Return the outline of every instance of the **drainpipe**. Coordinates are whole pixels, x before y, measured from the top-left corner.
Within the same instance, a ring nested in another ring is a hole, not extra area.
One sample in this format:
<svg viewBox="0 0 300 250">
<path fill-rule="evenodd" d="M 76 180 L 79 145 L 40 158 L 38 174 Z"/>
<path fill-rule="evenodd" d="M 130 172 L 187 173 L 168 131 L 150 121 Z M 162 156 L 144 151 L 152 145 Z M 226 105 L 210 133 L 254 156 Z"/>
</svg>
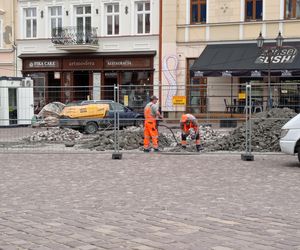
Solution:
<svg viewBox="0 0 300 250">
<path fill-rule="evenodd" d="M 17 68 L 17 52 L 16 39 L 15 22 L 15 0 L 13 0 L 12 3 L 12 30 L 13 40 L 12 49 L 14 52 L 15 68 L 15 77 L 19 76 L 18 75 Z"/>
</svg>

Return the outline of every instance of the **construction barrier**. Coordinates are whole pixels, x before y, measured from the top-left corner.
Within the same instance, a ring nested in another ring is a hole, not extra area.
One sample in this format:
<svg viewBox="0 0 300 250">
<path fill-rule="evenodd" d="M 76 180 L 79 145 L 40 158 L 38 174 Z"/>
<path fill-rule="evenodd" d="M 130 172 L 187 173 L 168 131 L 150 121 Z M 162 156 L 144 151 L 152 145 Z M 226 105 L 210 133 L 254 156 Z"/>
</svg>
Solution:
<svg viewBox="0 0 300 250">
<path fill-rule="evenodd" d="M 61 153 L 96 153 L 109 151 L 119 154 L 125 150 L 138 150 L 140 153 L 143 146 L 143 110 L 153 94 L 159 98 L 159 104 L 161 112 L 164 117 L 160 131 L 165 137 L 161 139 L 163 148 L 171 150 L 180 142 L 180 136 L 179 121 L 183 113 L 190 113 L 196 117 L 201 128 L 201 140 L 204 148 L 208 152 L 221 150 L 231 152 L 279 151 L 276 140 L 278 140 L 281 126 L 300 110 L 300 104 L 299 83 L 295 82 L 274 83 L 268 84 L 255 81 L 250 81 L 242 83 L 211 83 L 164 85 L 157 84 L 151 85 L 142 84 L 138 85 L 127 84 L 121 85 L 110 84 L 75 86 L 68 86 L 64 87 L 39 84 L 35 81 L 31 86 L 22 85 L 18 86 L 0 84 L 0 152 Z M 109 109 L 104 117 L 93 117 L 73 118 L 61 116 L 62 110 L 66 107 L 82 105 L 80 112 L 87 112 L 84 105 L 99 104 L 107 103 Z M 233 131 L 234 135 L 226 141 L 223 137 Z M 270 137 L 261 139 L 257 138 L 262 134 Z M 171 140 L 168 146 L 166 140 Z M 246 92 L 251 88 L 250 93 Z"/>
</svg>

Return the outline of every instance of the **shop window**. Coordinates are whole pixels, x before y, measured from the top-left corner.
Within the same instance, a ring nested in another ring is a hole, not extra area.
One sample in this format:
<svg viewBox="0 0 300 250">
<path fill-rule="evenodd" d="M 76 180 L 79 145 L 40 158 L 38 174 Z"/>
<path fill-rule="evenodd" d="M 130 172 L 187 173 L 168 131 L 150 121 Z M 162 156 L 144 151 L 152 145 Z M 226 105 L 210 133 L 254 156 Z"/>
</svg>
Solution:
<svg viewBox="0 0 300 250">
<path fill-rule="evenodd" d="M 118 35 L 119 33 L 119 4 L 107 4 L 106 7 L 106 34 L 109 35 Z"/>
<path fill-rule="evenodd" d="M 150 103 L 150 98 L 153 93 L 153 86 L 150 81 L 152 77 L 151 75 L 152 73 L 148 71 L 129 71 L 127 72 L 123 72 L 121 76 L 121 82 L 122 80 L 120 91 L 120 102 L 127 106 L 131 107 L 135 110 L 142 110 L 149 101 Z"/>
<path fill-rule="evenodd" d="M 35 8 L 25 8 L 24 11 L 24 22 L 25 28 L 24 26 L 25 34 L 25 38 L 33 38 L 37 37 L 37 9 Z"/>
<path fill-rule="evenodd" d="M 191 15 L 191 23 L 205 23 L 206 21 L 206 0 L 192 0 L 191 3 L 190 9 Z"/>
<path fill-rule="evenodd" d="M 150 7 L 150 2 L 136 2 L 136 22 L 137 34 L 146 34 L 150 33 L 151 24 L 150 19 L 151 12 Z"/>
<path fill-rule="evenodd" d="M 49 18 L 51 34 L 52 37 L 55 37 L 60 35 L 62 30 L 62 7 L 60 6 L 56 6 L 52 7 L 49 7 Z"/>
<path fill-rule="evenodd" d="M 189 83 L 186 87 L 187 95 L 187 112 L 189 112 L 195 114 L 203 113 L 207 112 L 207 79 L 203 77 L 191 77 L 189 73 L 189 71 L 187 77 Z M 195 59 L 187 59 L 187 64 L 189 69 L 192 66 L 195 61 Z"/>
<path fill-rule="evenodd" d="M 39 113 L 39 112 L 43 107 L 46 103 L 46 77 L 45 73 L 36 73 L 29 75 L 33 80 L 34 92 L 34 108 L 35 114 Z"/>
<path fill-rule="evenodd" d="M 263 4 L 263 0 L 245 0 L 245 17 L 246 21 L 255 20 L 262 20 Z"/>
<path fill-rule="evenodd" d="M 285 0 L 285 18 L 287 19 L 296 18 L 300 18 L 300 0 Z"/>
</svg>

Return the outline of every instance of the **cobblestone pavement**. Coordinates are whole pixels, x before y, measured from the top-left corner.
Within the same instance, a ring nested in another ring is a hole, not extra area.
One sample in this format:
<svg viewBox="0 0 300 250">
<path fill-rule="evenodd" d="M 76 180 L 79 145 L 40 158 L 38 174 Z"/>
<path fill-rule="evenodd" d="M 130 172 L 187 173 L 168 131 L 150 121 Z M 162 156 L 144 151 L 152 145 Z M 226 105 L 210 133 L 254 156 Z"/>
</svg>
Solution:
<svg viewBox="0 0 300 250">
<path fill-rule="evenodd" d="M 278 154 L 255 155 L 255 162 L 241 162 L 239 154 L 225 154 L 179 155 L 131 153 L 123 155 L 123 160 L 111 160 L 111 154 L 0 154 L 0 249 L 79 249 L 83 250 L 98 249 L 127 249 L 146 250 L 161 249 L 165 250 L 208 249 L 218 250 L 241 249 L 300 249 L 300 167 L 295 157 Z"/>
</svg>

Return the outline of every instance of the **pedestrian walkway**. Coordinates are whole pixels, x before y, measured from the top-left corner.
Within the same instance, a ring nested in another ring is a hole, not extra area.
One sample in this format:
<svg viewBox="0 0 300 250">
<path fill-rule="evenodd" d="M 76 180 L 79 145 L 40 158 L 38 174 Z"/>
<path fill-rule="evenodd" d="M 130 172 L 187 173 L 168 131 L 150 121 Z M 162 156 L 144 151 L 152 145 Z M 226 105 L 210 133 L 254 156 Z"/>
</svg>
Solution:
<svg viewBox="0 0 300 250">
<path fill-rule="evenodd" d="M 295 157 L 278 154 L 256 154 L 254 162 L 241 161 L 240 154 L 219 154 L 181 155 L 130 153 L 124 153 L 122 160 L 111 160 L 111 154 L 0 154 L 0 198 L 0 249 L 80 249 L 84 250 L 93 249 L 179 250 L 193 249 L 197 250 L 206 249 L 222 250 L 235 249 L 300 249 L 300 215 L 299 211 L 300 197 L 300 167 Z"/>
</svg>

